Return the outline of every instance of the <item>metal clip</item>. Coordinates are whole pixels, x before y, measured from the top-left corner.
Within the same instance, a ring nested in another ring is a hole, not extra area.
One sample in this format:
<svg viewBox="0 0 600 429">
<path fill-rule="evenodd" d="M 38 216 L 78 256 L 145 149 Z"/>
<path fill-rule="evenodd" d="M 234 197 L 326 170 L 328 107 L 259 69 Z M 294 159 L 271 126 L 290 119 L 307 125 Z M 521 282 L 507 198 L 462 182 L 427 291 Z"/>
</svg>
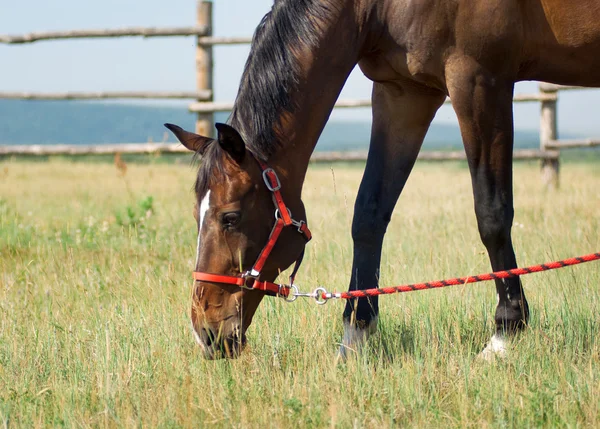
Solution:
<svg viewBox="0 0 600 429">
<path fill-rule="evenodd" d="M 322 305 L 326 304 L 331 297 L 331 294 L 327 292 L 327 290 L 323 287 L 319 287 L 314 290 L 313 294 L 312 294 L 315 300 L 318 305 Z"/>
<path fill-rule="evenodd" d="M 286 302 L 290 303 L 296 301 L 296 300 L 300 294 L 299 290 L 297 286 L 293 284 L 289 286 L 290 291 L 287 297 L 283 297 Z M 280 292 L 283 287 L 289 287 L 287 286 L 283 285 L 279 285 L 280 290 Z"/>
<path fill-rule="evenodd" d="M 293 219 L 292 220 L 292 225 L 297 228 L 298 232 L 303 233 L 302 228 L 305 223 L 306 225 L 306 222 L 302 220 L 301 221 L 297 221 Z M 290 216 L 291 218 L 291 214 L 290 212 Z"/>
<path fill-rule="evenodd" d="M 289 286 L 290 290 L 288 297 L 284 297 L 286 302 L 292 302 L 296 301 L 298 297 L 313 298 L 318 305 L 322 305 L 326 304 L 329 299 L 333 298 L 333 295 L 327 291 L 324 287 L 320 287 L 316 288 L 313 292 L 300 292 L 297 286 L 293 284 Z M 280 285 L 280 291 L 282 287 L 286 287 L 284 285 Z"/>
</svg>

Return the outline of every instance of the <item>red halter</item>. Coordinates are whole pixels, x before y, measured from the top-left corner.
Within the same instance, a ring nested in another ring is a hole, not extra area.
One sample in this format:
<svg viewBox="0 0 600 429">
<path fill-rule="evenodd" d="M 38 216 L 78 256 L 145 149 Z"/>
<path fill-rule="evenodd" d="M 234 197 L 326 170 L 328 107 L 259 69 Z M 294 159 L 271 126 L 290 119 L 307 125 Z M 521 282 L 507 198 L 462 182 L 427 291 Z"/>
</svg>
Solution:
<svg viewBox="0 0 600 429">
<path fill-rule="evenodd" d="M 302 261 L 304 250 L 296 262 L 290 278 L 290 285 L 281 285 L 270 282 L 258 280 L 262 270 L 284 227 L 294 226 L 307 242 L 313 237 L 305 221 L 297 221 L 292 218 L 291 212 L 284 203 L 280 190 L 282 185 L 275 171 L 257 159 L 262 171 L 262 176 L 266 186 L 271 193 L 275 209 L 275 222 L 267 243 L 259 255 L 251 270 L 236 276 L 231 276 L 194 271 L 193 276 L 194 280 L 215 283 L 235 285 L 246 289 L 263 291 L 270 295 L 288 297 L 296 274 Z"/>
</svg>

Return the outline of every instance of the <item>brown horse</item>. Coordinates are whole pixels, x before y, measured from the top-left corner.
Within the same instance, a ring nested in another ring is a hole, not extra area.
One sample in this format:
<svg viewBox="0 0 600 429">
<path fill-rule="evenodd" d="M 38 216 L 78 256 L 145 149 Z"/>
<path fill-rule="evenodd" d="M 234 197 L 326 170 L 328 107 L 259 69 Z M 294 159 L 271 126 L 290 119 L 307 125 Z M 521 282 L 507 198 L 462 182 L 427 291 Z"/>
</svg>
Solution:
<svg viewBox="0 0 600 429">
<path fill-rule="evenodd" d="M 169 126 L 182 143 L 203 158 L 196 183 L 198 244 L 192 314 L 193 329 L 206 357 L 237 356 L 245 341 L 245 333 L 265 292 L 251 290 L 264 288 L 302 255 L 307 237 L 292 228 L 281 228 L 274 252 L 264 259 L 263 247 L 273 246 L 275 193 L 270 191 L 280 182 L 279 197 L 296 220 L 306 221 L 301 194 L 309 159 L 336 100 L 350 72 L 357 64 L 372 82 L 373 126 L 367 165 L 355 205 L 352 233 L 355 249 L 349 290 L 376 287 L 383 239 L 395 205 L 409 175 L 433 116 L 449 95 L 459 120 L 471 175 L 478 229 L 495 271 L 517 267 L 511 236 L 513 213 L 512 174 L 513 129 L 512 100 L 515 81 L 540 80 L 562 84 L 600 86 L 600 0 L 582 0 L 570 3 L 556 0 L 278 0 L 257 28 L 229 125 L 219 124 L 216 141 Z M 498 303 L 495 315 L 496 332 L 484 353 L 504 352 L 503 335 L 523 329 L 528 319 L 528 307 L 519 278 L 496 281 Z M 345 329 L 341 354 L 360 346 L 377 325 L 378 298 L 348 301 L 343 315 Z M 265 164 L 277 173 L 263 180 Z M 259 258 L 265 266 L 253 271 Z M 283 216 L 280 209 L 275 216 L 281 223 Z"/>
</svg>

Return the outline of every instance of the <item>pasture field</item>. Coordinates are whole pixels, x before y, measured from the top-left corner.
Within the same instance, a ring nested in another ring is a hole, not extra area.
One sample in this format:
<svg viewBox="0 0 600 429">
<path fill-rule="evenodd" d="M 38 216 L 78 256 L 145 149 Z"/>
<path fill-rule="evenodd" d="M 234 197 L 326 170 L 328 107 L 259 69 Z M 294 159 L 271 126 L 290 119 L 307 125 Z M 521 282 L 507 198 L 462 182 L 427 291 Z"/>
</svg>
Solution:
<svg viewBox="0 0 600 429">
<path fill-rule="evenodd" d="M 249 344 L 241 358 L 231 361 L 203 361 L 191 334 L 189 319 L 191 276 L 196 240 L 192 214 L 194 169 L 186 164 L 129 164 L 125 175 L 110 164 L 75 163 L 52 158 L 49 162 L 0 161 L 0 427 L 443 427 L 599 427 L 600 421 L 600 266 L 599 262 L 523 277 L 532 312 L 529 330 L 512 341 L 510 358 L 487 363 L 474 359 L 492 333 L 496 296 L 492 282 L 382 297 L 379 330 L 364 353 L 342 365 L 334 361 L 342 331 L 342 301 L 320 307 L 307 300 L 289 304 L 277 299 L 264 299 L 248 332 Z M 489 263 L 477 233 L 468 172 L 463 164 L 418 163 L 395 211 L 385 242 L 381 285 L 421 281 L 488 272 Z M 560 190 L 544 191 L 537 162 L 515 164 L 516 217 L 512 234 L 521 266 L 600 251 L 600 170 L 597 163 L 570 163 L 562 165 Z M 298 282 L 307 290 L 323 284 L 329 289 L 346 290 L 352 255 L 350 228 L 354 200 L 362 173 L 362 165 L 311 166 L 303 194 L 313 235 Z"/>
</svg>

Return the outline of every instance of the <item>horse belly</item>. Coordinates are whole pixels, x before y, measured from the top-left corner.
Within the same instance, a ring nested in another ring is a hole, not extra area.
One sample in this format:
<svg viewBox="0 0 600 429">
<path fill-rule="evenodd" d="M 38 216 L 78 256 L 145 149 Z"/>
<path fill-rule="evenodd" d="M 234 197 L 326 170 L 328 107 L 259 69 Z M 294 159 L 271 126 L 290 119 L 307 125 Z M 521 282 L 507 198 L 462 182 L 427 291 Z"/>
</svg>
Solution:
<svg viewBox="0 0 600 429">
<path fill-rule="evenodd" d="M 600 1 L 596 0 L 580 0 L 576 2 L 566 2 L 562 0 L 541 0 L 541 6 L 545 20 L 554 39 L 559 46 L 576 48 L 579 47 L 584 47 L 600 40 Z"/>
<path fill-rule="evenodd" d="M 600 87 L 600 40 L 594 43 L 582 47 L 574 48 L 557 45 L 543 51 L 538 52 L 534 57 L 538 57 L 528 64 L 534 64 L 534 67 L 525 66 L 519 76 L 519 80 L 536 80 L 549 82 L 566 85 L 575 85 L 595 87 Z"/>
<path fill-rule="evenodd" d="M 525 65 L 519 78 L 526 79 L 540 80 L 563 84 L 590 86 L 600 86 L 600 0 L 582 0 L 575 3 L 552 0 L 543 0 L 527 11 L 528 15 L 533 18 L 528 20 L 526 15 L 524 26 L 526 34 L 524 42 L 529 44 L 529 58 L 524 59 Z"/>
</svg>

